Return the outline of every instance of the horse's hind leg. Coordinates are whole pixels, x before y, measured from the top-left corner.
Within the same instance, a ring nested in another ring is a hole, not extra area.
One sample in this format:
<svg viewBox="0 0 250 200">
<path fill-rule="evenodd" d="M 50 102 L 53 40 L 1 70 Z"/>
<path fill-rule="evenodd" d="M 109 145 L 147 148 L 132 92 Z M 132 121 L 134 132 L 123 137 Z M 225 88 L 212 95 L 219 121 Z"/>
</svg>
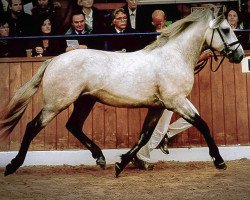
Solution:
<svg viewBox="0 0 250 200">
<path fill-rule="evenodd" d="M 226 169 L 226 165 L 224 161 L 219 152 L 219 150 L 214 140 L 211 135 L 210 130 L 208 126 L 204 120 L 193 110 L 186 99 L 185 100 L 181 99 L 183 100 L 178 101 L 178 105 L 176 107 L 175 111 L 179 113 L 183 118 L 197 128 L 204 137 L 209 149 L 209 153 L 213 160 L 214 164 L 217 169 Z"/>
<path fill-rule="evenodd" d="M 149 109 L 148 113 L 144 121 L 143 127 L 140 136 L 140 138 L 137 144 L 135 144 L 133 148 L 125 154 L 124 153 L 121 157 L 121 161 L 120 163 L 116 163 L 115 167 L 116 173 L 116 178 L 121 173 L 126 166 L 132 159 L 141 148 L 143 146 L 148 142 L 164 110 L 165 109 Z"/>
<path fill-rule="evenodd" d="M 93 107 L 96 101 L 93 98 L 85 96 L 81 97 L 75 101 L 73 111 L 66 125 L 67 129 L 85 146 L 91 151 L 93 158 L 97 159 L 96 161 L 97 165 L 104 169 L 106 167 L 106 163 L 105 158 L 100 148 L 91 140 L 83 133 L 82 129 L 84 121 L 85 121 Z"/>
<path fill-rule="evenodd" d="M 57 113 L 52 112 L 45 110 L 41 110 L 39 114 L 31 121 L 27 124 L 23 139 L 18 153 L 15 158 L 11 161 L 11 163 L 6 166 L 5 175 L 6 176 L 13 173 L 22 165 L 24 161 L 29 147 L 31 142 L 38 133 L 55 117 Z"/>
</svg>

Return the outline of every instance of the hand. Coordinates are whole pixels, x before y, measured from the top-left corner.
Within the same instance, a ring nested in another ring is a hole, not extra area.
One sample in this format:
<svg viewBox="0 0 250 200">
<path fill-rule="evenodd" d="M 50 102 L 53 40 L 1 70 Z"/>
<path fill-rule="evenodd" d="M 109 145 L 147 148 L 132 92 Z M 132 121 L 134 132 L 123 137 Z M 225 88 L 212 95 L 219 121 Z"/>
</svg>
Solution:
<svg viewBox="0 0 250 200">
<path fill-rule="evenodd" d="M 36 47 L 35 50 L 37 54 L 43 54 L 44 51 L 42 47 Z"/>
<path fill-rule="evenodd" d="M 79 44 L 78 49 L 86 49 L 89 48 L 85 45 L 80 45 Z"/>
<path fill-rule="evenodd" d="M 199 61 L 207 60 L 208 59 L 213 56 L 213 52 L 209 49 L 204 51 L 203 51 L 200 56 Z"/>
</svg>

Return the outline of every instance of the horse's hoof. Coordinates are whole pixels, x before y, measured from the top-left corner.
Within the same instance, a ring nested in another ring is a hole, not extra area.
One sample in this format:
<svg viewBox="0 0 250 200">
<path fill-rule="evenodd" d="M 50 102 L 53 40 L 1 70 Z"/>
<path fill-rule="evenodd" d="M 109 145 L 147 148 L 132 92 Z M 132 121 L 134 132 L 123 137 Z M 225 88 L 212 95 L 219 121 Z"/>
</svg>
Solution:
<svg viewBox="0 0 250 200">
<path fill-rule="evenodd" d="M 226 170 L 227 168 L 227 164 L 226 166 L 225 162 L 221 162 L 223 163 L 216 163 L 218 164 L 214 163 L 216 168 L 220 170 Z"/>
<path fill-rule="evenodd" d="M 123 167 L 121 167 L 121 163 L 116 162 L 115 165 L 115 175 L 117 179 L 119 175 L 122 171 L 123 169 Z"/>
<path fill-rule="evenodd" d="M 217 159 L 212 158 L 215 166 L 216 168 L 217 169 L 222 170 L 226 170 L 227 168 L 227 166 L 223 160 L 221 161 L 215 160 Z"/>
<path fill-rule="evenodd" d="M 7 176 L 13 174 L 18 168 L 19 167 L 14 167 L 13 164 L 11 164 L 11 163 L 7 165 L 6 168 L 5 173 L 4 171 L 4 176 Z"/>
<path fill-rule="evenodd" d="M 96 164 L 99 165 L 101 169 L 106 169 L 106 161 L 104 157 L 101 157 L 96 160 Z"/>
</svg>

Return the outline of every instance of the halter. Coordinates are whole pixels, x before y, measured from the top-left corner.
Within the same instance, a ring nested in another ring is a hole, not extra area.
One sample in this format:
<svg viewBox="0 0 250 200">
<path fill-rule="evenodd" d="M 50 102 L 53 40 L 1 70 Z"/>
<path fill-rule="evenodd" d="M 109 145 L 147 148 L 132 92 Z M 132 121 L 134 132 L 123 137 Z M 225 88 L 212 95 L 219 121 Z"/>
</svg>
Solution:
<svg viewBox="0 0 250 200">
<path fill-rule="evenodd" d="M 236 51 L 240 46 L 240 44 L 239 40 L 236 41 L 229 44 L 226 43 L 222 35 L 220 30 L 219 29 L 219 25 L 218 27 L 213 29 L 212 35 L 209 47 L 206 49 L 210 49 L 212 51 L 215 62 L 216 61 L 218 60 L 217 54 L 216 56 L 215 51 L 212 46 L 213 39 L 215 30 L 217 30 L 221 39 L 223 43 L 224 47 L 220 53 L 223 57 L 220 62 L 218 66 L 214 69 L 213 70 L 212 63 L 212 57 L 210 57 L 211 65 L 210 63 L 210 68 L 212 72 L 216 72 L 218 70 L 225 58 L 226 57 L 228 57 L 230 59 Z M 199 73 L 205 66 L 207 64 L 207 60 L 203 61 L 195 67 L 195 74 Z M 233 50 L 232 50 L 229 48 L 233 46 L 238 44 L 238 46 Z"/>
</svg>

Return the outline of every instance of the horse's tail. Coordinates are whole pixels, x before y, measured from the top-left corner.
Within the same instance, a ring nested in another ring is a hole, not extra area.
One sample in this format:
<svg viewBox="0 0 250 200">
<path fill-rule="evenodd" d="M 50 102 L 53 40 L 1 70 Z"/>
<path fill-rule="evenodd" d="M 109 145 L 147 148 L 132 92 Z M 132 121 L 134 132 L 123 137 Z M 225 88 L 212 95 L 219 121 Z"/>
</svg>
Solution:
<svg viewBox="0 0 250 200">
<path fill-rule="evenodd" d="M 33 76 L 31 80 L 30 80 L 20 88 L 17 90 L 13 97 L 10 101 L 6 108 L 2 111 L 0 119 L 0 139 L 6 139 L 10 134 L 14 128 L 21 118 L 28 105 L 31 100 L 31 98 L 37 91 L 42 80 L 45 71 L 47 67 L 51 60 L 46 60 L 39 69 L 37 73 Z"/>
</svg>

